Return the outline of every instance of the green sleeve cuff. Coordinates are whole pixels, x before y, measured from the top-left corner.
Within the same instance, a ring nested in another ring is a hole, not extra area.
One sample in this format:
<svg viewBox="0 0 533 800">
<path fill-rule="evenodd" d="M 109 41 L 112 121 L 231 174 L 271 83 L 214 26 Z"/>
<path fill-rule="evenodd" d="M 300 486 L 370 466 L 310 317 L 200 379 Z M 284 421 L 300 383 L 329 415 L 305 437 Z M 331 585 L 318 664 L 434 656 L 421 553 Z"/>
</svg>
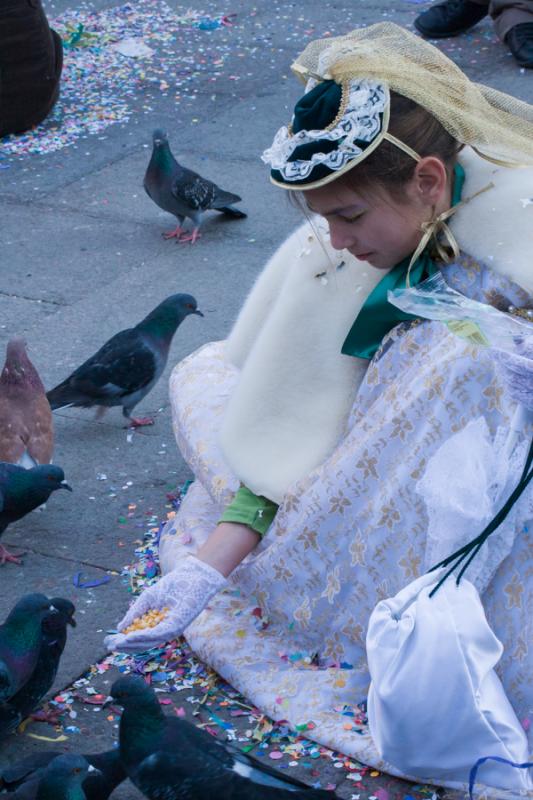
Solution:
<svg viewBox="0 0 533 800">
<path fill-rule="evenodd" d="M 265 535 L 275 516 L 278 509 L 278 505 L 265 497 L 256 495 L 243 485 L 237 491 L 233 499 L 225 509 L 219 521 L 220 522 L 232 522 L 244 524 L 256 531 L 262 537 Z"/>
</svg>

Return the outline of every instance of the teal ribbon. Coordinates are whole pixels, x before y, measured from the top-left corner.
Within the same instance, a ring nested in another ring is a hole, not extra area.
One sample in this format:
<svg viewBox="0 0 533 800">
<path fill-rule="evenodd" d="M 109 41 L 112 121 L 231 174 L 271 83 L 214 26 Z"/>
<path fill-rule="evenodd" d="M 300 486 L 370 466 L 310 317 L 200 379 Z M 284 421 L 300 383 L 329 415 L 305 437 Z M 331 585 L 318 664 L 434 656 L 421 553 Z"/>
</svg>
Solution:
<svg viewBox="0 0 533 800">
<path fill-rule="evenodd" d="M 370 293 L 354 322 L 342 346 L 341 354 L 371 359 L 377 351 L 385 335 L 400 322 L 416 319 L 417 317 L 402 311 L 388 302 L 387 297 L 389 291 L 405 289 L 407 272 L 411 256 L 408 256 L 390 270 Z M 438 272 L 438 267 L 425 249 L 412 267 L 410 274 L 410 285 L 414 286 Z M 455 164 L 451 206 L 455 206 L 460 202 L 466 173 L 460 164 Z"/>
</svg>

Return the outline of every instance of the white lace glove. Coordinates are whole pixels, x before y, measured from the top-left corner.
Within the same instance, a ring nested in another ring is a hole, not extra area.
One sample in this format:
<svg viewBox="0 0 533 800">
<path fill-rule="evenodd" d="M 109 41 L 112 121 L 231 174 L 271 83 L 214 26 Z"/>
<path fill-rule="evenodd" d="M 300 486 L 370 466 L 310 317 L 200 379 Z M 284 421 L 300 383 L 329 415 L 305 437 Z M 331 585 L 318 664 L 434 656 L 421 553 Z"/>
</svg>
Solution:
<svg viewBox="0 0 533 800">
<path fill-rule="evenodd" d="M 190 555 L 172 571 L 163 577 L 156 583 L 143 591 L 117 626 L 119 631 L 126 629 L 138 618 L 153 609 L 169 608 L 165 618 L 155 627 L 107 636 L 104 642 L 109 651 L 132 652 L 142 652 L 171 640 L 182 634 L 185 628 L 199 615 L 211 598 L 227 584 L 226 580 L 217 570 L 194 556 Z"/>
<path fill-rule="evenodd" d="M 518 345 L 518 354 L 512 354 L 502 351 L 493 351 L 495 359 L 509 394 L 512 399 L 529 410 L 533 412 L 533 339 L 529 338 Z"/>
</svg>

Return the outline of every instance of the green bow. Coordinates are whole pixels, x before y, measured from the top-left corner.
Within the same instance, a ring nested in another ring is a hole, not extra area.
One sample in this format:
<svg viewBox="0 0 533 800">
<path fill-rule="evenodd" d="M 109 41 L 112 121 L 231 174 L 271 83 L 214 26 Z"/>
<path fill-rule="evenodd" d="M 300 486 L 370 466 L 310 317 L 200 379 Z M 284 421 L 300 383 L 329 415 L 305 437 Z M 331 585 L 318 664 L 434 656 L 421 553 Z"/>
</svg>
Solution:
<svg viewBox="0 0 533 800">
<path fill-rule="evenodd" d="M 405 313 L 387 301 L 388 292 L 406 288 L 406 276 L 411 257 L 408 256 L 390 270 L 376 286 L 366 299 L 344 342 L 341 352 L 346 355 L 355 356 L 371 360 L 378 349 L 384 336 L 394 327 L 401 322 L 416 319 L 416 316 Z M 438 272 L 438 267 L 425 249 L 413 265 L 410 272 L 410 285 L 414 286 Z M 460 164 L 455 165 L 452 198 L 452 207 L 460 202 L 466 173 Z"/>
</svg>

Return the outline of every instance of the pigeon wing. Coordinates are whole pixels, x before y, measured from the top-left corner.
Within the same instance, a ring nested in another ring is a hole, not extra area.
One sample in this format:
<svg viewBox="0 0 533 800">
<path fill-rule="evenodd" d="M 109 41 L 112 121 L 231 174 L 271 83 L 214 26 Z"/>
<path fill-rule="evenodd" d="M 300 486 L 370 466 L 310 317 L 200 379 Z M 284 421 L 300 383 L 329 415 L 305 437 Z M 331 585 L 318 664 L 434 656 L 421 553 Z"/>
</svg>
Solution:
<svg viewBox="0 0 533 800">
<path fill-rule="evenodd" d="M 96 354 L 77 369 L 68 381 L 74 391 L 86 395 L 94 401 L 124 397 L 148 385 L 153 378 L 156 368 L 156 361 L 153 351 L 146 345 L 138 331 L 132 328 L 119 333 L 107 342 Z"/>
<path fill-rule="evenodd" d="M 21 418 L 21 411 L 6 395 L 0 396 L 0 461 L 13 463 L 17 463 L 22 456 L 26 449 L 25 439 L 28 437 L 28 433 Z"/>
<path fill-rule="evenodd" d="M 175 179 L 172 185 L 171 192 L 176 199 L 187 206 L 192 211 L 201 211 L 210 209 L 215 198 L 217 189 L 216 185 L 190 170 L 183 168 Z"/>
<path fill-rule="evenodd" d="M 38 464 L 46 464 L 52 461 L 54 442 L 54 438 L 52 413 L 49 402 L 44 392 L 36 397 L 31 409 L 31 415 L 27 421 L 28 432 L 27 451 L 30 457 Z"/>
<path fill-rule="evenodd" d="M 194 784 L 198 789 L 198 798 L 207 797 L 203 780 L 198 776 L 204 776 L 209 785 L 216 785 L 222 790 L 223 786 L 242 785 L 243 796 L 251 800 L 270 797 L 296 799 L 301 794 L 310 800 L 331 800 L 335 797 L 329 792 L 311 789 L 308 785 L 289 776 L 282 775 L 267 764 L 262 763 L 233 746 L 216 739 L 187 722 L 170 718 L 161 744 L 163 752 L 158 753 L 159 759 L 158 769 L 163 768 L 169 776 L 181 775 L 182 781 L 184 776 L 184 763 L 194 778 Z M 149 770 L 155 767 L 152 761 Z"/>
<path fill-rule="evenodd" d="M 37 773 L 40 775 L 44 769 L 52 759 L 62 754 L 63 751 L 45 751 L 47 752 L 36 753 L 5 769 L 0 774 L 0 788 L 7 788 L 11 791 L 27 780 L 34 779 Z"/>
</svg>

